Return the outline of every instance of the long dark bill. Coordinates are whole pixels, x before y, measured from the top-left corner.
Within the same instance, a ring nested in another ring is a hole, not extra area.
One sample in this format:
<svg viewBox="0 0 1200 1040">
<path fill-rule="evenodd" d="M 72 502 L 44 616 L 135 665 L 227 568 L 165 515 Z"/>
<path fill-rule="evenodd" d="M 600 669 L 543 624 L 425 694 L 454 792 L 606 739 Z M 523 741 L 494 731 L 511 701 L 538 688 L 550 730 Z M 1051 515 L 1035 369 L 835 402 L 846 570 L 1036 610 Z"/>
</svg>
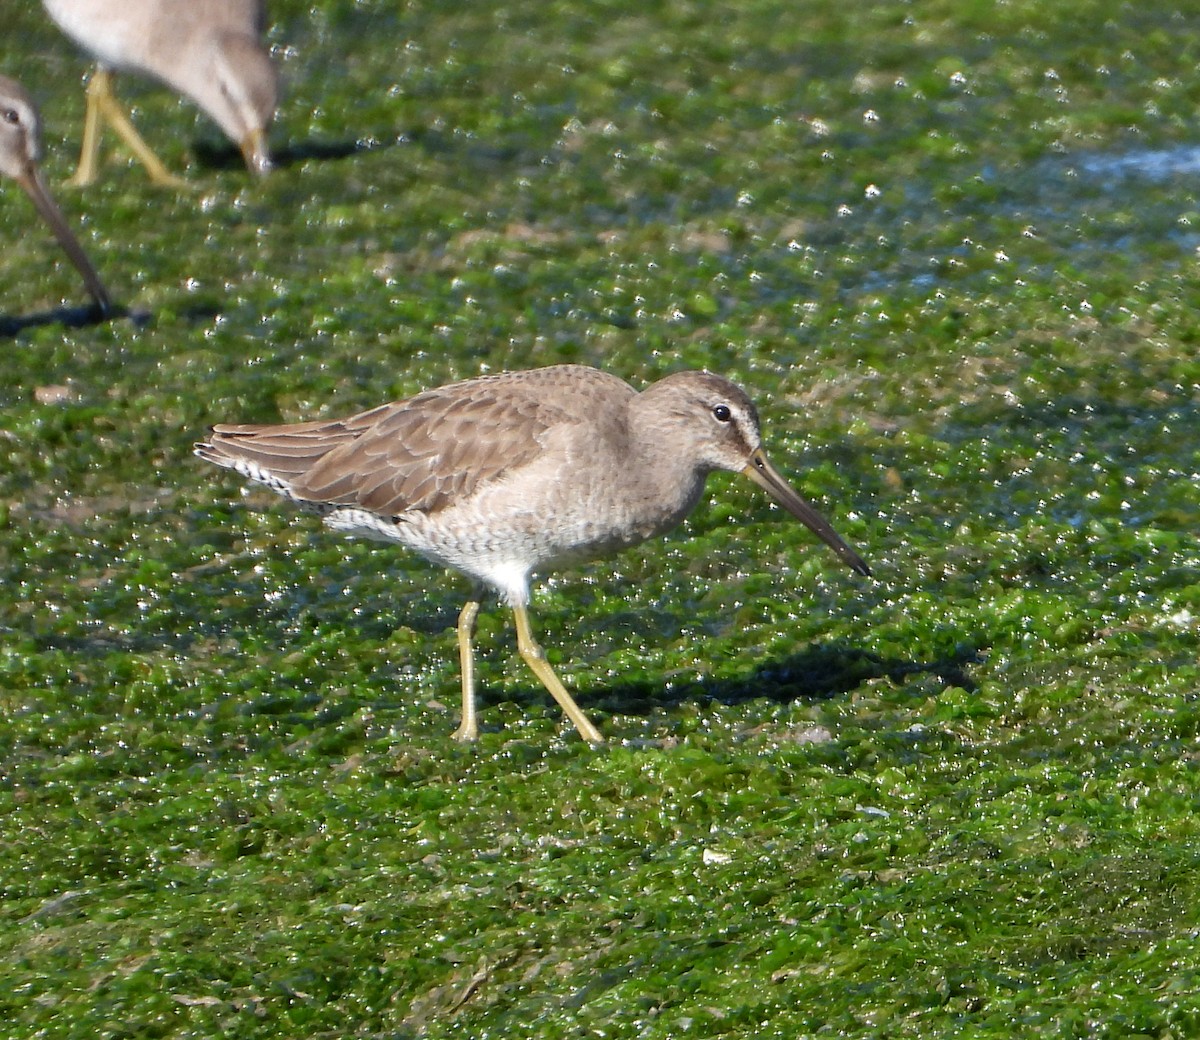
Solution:
<svg viewBox="0 0 1200 1040">
<path fill-rule="evenodd" d="M 113 311 L 111 299 L 97 272 L 68 226 L 61 212 L 48 191 L 37 168 L 31 166 L 18 180 L 43 218 L 50 227 L 59 243 L 82 276 L 88 290 L 103 315 L 108 316 Z"/>
<path fill-rule="evenodd" d="M 808 527 L 857 573 L 869 577 L 871 573 L 869 567 L 843 540 L 815 508 L 798 495 L 770 463 L 761 448 L 752 454 L 750 462 L 742 472 L 765 490 L 776 502 Z"/>
</svg>

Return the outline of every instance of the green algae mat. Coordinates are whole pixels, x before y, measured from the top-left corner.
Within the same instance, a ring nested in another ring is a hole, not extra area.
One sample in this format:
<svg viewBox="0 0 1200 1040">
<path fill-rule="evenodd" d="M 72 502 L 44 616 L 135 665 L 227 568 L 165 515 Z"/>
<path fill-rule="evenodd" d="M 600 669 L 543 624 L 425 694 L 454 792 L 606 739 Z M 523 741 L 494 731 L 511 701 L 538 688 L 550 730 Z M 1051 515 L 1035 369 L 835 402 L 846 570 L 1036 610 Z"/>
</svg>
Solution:
<svg viewBox="0 0 1200 1040">
<path fill-rule="evenodd" d="M 0 1036 L 14 1038 L 1193 1037 L 1200 1033 L 1200 128 L 1200 11 L 1193 5 L 1002 2 L 497 3 L 276 2 L 268 35 L 285 84 L 272 142 L 279 168 L 261 183 L 195 108 L 130 75 L 120 82 L 140 128 L 191 190 L 159 191 L 112 141 L 96 187 L 66 189 L 79 141 L 85 61 L 32 3 L 8 11 L 0 65 L 42 101 L 48 180 L 123 312 L 91 323 L 82 284 L 15 185 L 0 188 Z M 532 617 L 552 663 L 610 743 L 587 748 L 518 659 L 507 612 L 486 608 L 478 636 L 483 739 L 457 746 L 458 672 L 453 627 L 467 585 L 399 549 L 346 540 L 190 455 L 209 423 L 335 417 L 477 373 L 567 362 L 600 366 L 639 387 L 674 370 L 707 366 L 745 384 L 760 405 L 768 454 L 873 566 L 858 579 L 745 480 L 716 476 L 695 515 L 670 537 L 539 582 Z"/>
</svg>

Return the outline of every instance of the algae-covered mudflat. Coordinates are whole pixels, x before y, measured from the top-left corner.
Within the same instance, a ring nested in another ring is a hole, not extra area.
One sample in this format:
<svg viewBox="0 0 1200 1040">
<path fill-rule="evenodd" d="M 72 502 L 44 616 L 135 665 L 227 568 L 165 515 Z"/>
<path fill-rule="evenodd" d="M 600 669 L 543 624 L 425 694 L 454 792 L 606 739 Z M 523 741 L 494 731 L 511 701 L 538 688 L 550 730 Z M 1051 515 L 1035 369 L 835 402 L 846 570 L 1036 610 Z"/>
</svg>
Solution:
<svg viewBox="0 0 1200 1040">
<path fill-rule="evenodd" d="M 1200 26 L 1193 6 L 1081 2 L 501 3 L 273 2 L 269 38 L 285 79 L 270 179 L 254 182 L 214 126 L 161 88 L 124 78 L 138 125 L 193 190 L 161 191 L 111 148 L 98 185 L 66 189 L 79 141 L 85 61 L 32 4 L 9 5 L 0 63 L 42 101 L 49 182 L 124 314 L 90 324 L 82 284 L 17 189 L 0 185 L 0 1037 L 1192 1037 L 1200 1033 L 1200 335 Z M 586 747 L 517 657 L 508 613 L 486 609 L 478 633 L 483 739 L 460 747 L 454 622 L 467 585 L 401 550 L 343 539 L 190 454 L 209 423 L 334 417 L 478 373 L 564 362 L 599 365 L 639 386 L 681 368 L 708 367 L 741 381 L 758 400 L 769 455 L 873 566 L 862 580 L 745 480 L 714 476 L 702 506 L 674 536 L 541 582 L 532 617 L 555 668 L 610 742 Z"/>
</svg>

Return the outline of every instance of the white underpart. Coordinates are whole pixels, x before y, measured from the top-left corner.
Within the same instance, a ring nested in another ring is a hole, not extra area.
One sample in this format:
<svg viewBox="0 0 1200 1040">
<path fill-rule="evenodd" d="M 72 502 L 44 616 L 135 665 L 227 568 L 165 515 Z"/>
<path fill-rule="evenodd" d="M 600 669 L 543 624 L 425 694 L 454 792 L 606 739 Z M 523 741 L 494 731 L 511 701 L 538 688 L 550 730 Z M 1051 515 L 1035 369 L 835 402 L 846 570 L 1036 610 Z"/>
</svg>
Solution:
<svg viewBox="0 0 1200 1040">
<path fill-rule="evenodd" d="M 428 523 L 424 514 L 412 513 L 392 520 L 368 510 L 346 506 L 333 506 L 323 510 L 325 524 L 332 529 L 349 535 L 404 545 L 429 560 L 458 571 L 495 590 L 509 606 L 526 606 L 529 600 L 530 560 L 518 550 L 511 556 L 500 556 L 486 545 L 486 531 L 478 540 L 460 537 L 439 537 L 436 525 Z"/>
<path fill-rule="evenodd" d="M 72 2 L 61 3 L 56 0 L 44 0 L 44 5 L 51 17 L 81 48 L 93 55 L 100 64 L 119 70 L 147 71 L 142 65 L 128 61 L 131 26 L 129 17 L 121 18 L 119 12 L 115 15 L 108 5 L 95 4 L 91 6 Z"/>
<path fill-rule="evenodd" d="M 251 459 L 220 459 L 219 464 L 322 516 L 326 526 L 343 534 L 403 545 L 433 562 L 458 570 L 476 581 L 493 588 L 511 607 L 528 605 L 531 567 L 528 549 L 518 546 L 512 555 L 498 556 L 489 542 L 488 525 L 479 518 L 466 522 L 466 530 L 456 525 L 457 536 L 446 537 L 436 524 L 428 523 L 424 514 L 416 513 L 393 519 L 359 507 L 309 501 L 296 495 L 289 481 L 271 472 Z M 529 527 L 535 529 L 540 526 L 533 515 L 528 515 Z M 474 531 L 474 537 L 463 535 Z"/>
</svg>

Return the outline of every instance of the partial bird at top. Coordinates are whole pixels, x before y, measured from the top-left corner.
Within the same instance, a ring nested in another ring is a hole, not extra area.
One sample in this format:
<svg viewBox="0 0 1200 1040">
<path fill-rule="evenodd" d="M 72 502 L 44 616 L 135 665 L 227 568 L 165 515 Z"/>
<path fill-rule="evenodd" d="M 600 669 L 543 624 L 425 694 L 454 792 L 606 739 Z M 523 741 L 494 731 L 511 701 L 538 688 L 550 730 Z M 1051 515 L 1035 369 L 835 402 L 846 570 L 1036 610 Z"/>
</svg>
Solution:
<svg viewBox="0 0 1200 1040">
<path fill-rule="evenodd" d="M 38 109 L 29 94 L 20 84 L 8 77 L 0 76 L 0 173 L 15 180 L 25 191 L 81 275 L 97 306 L 105 316 L 112 312 L 111 300 L 94 267 L 66 223 L 65 219 L 46 187 L 38 164 L 41 156 L 40 119 Z"/>
<path fill-rule="evenodd" d="M 83 187 L 97 179 L 101 123 L 107 122 L 142 162 L 154 183 L 180 187 L 184 182 L 170 173 L 135 129 L 113 93 L 115 72 L 131 71 L 153 77 L 195 102 L 241 150 L 250 171 L 264 175 L 272 167 L 265 135 L 277 105 L 278 77 L 262 39 L 266 14 L 262 0 L 43 0 L 43 6 L 60 28 L 99 63 L 89 83 L 81 156 L 72 184 Z"/>
</svg>

